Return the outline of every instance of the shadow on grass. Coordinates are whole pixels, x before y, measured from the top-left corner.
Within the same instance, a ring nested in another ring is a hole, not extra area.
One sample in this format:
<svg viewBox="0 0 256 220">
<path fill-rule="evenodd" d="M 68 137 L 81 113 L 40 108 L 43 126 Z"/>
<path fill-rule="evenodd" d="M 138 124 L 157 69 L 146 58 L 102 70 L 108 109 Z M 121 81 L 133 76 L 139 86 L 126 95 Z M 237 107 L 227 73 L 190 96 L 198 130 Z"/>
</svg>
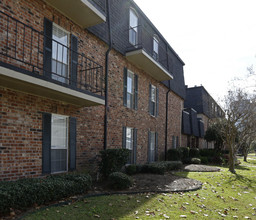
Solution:
<svg viewBox="0 0 256 220">
<path fill-rule="evenodd" d="M 98 192 L 91 192 L 94 193 L 101 193 L 98 195 L 86 195 L 75 202 L 71 204 L 62 204 L 55 206 L 51 206 L 27 215 L 22 219 L 93 219 L 97 218 L 106 219 L 120 219 L 129 215 L 130 218 L 135 219 L 136 217 L 136 211 L 140 209 L 141 206 L 151 209 L 152 204 L 160 202 L 156 198 L 159 193 L 174 191 L 185 191 L 190 188 L 190 189 L 195 190 L 201 188 L 201 183 L 196 185 L 196 180 L 189 179 L 185 179 L 180 176 L 171 175 L 168 173 L 164 175 L 150 174 L 137 174 L 133 176 L 134 181 L 134 185 L 126 191 L 117 192 L 109 189 L 107 190 L 104 188 L 100 189 L 100 186 L 97 187 Z M 151 205 L 147 205 L 148 202 Z M 198 188 L 193 187 L 198 186 Z"/>
<path fill-rule="evenodd" d="M 236 184 L 239 182 L 244 184 L 245 185 L 245 189 L 247 188 L 252 190 L 252 191 L 256 193 L 256 187 L 255 189 L 256 183 L 256 179 L 251 179 L 243 175 L 239 174 L 238 175 L 237 173 L 232 176 L 231 176 L 227 182 L 231 184 L 231 183 L 236 182 Z"/>
<path fill-rule="evenodd" d="M 44 207 L 36 211 L 32 210 L 23 215 L 20 219 L 32 219 L 30 220 L 39 219 L 66 219 L 70 220 L 75 219 L 87 219 L 87 220 L 100 218 L 101 219 L 119 219 L 131 213 L 135 213 L 140 207 L 145 205 L 158 195 L 154 193 L 146 193 L 144 194 L 131 194 L 109 195 L 85 196 L 80 198 L 72 203 L 62 203 Z"/>
<path fill-rule="evenodd" d="M 242 165 L 237 165 L 236 164 L 235 169 L 240 170 L 245 170 L 249 171 L 251 169 L 247 167 Z"/>
</svg>

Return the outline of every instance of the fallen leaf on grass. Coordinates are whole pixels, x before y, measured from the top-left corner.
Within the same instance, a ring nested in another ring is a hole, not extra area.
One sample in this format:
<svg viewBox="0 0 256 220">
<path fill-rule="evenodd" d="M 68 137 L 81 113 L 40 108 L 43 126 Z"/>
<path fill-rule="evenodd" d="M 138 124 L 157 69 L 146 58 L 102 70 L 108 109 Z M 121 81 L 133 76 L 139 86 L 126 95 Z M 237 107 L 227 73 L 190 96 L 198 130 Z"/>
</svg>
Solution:
<svg viewBox="0 0 256 220">
<path fill-rule="evenodd" d="M 95 214 L 94 217 L 99 218 L 100 218 L 100 215 Z"/>
<path fill-rule="evenodd" d="M 163 214 L 163 218 L 164 217 L 167 219 L 171 218 L 165 214 Z"/>
</svg>

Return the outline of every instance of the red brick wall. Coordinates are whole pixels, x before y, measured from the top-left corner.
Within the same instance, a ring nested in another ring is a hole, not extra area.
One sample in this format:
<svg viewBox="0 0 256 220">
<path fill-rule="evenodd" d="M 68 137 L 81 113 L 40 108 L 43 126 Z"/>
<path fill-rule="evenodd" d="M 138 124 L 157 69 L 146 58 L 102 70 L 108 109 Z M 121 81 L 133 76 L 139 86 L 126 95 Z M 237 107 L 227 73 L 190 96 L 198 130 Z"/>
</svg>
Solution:
<svg viewBox="0 0 256 220">
<path fill-rule="evenodd" d="M 166 94 L 168 90 L 162 83 L 158 82 L 146 73 L 130 64 L 127 61 L 123 56 L 116 52 L 111 52 L 110 61 L 109 84 L 109 116 L 108 120 L 109 124 L 108 133 L 108 148 L 120 148 L 122 145 L 122 127 L 124 126 L 136 128 L 138 129 L 137 152 L 137 163 L 143 163 L 147 161 L 148 137 L 148 130 L 158 132 L 158 150 L 160 158 L 164 159 L 165 139 L 165 129 L 166 107 Z M 168 137 L 168 149 L 171 148 L 172 140 L 172 135 L 179 136 L 181 135 L 181 111 L 183 107 L 183 100 L 172 92 L 169 93 L 169 106 Z M 123 105 L 123 72 L 125 66 L 133 72 L 138 75 L 138 110 L 129 109 Z M 150 116 L 148 111 L 149 105 L 149 84 L 156 86 L 159 90 L 159 113 L 158 117 Z"/>
<path fill-rule="evenodd" d="M 36 176 L 40 176 L 42 172 L 42 112 L 61 114 L 77 118 L 77 168 L 95 171 L 99 157 L 99 151 L 103 149 L 104 127 L 104 106 L 82 108 L 45 98 L 10 90 L 5 88 L 0 88 L 0 180 L 5 180 Z M 148 131 L 157 131 L 159 135 L 158 137 L 159 151 L 160 158 L 164 158 L 165 138 L 166 94 L 168 90 L 164 85 L 157 81 L 141 70 L 132 65 L 119 53 L 112 50 L 110 54 L 109 73 L 109 101 L 108 134 L 108 148 L 121 148 L 122 144 L 122 127 L 127 126 L 137 128 L 138 132 L 137 163 L 143 163 L 147 161 L 148 138 Z M 79 51 L 104 66 L 105 60 L 106 44 L 101 41 L 87 31 L 82 29 L 57 11 L 39 0 L 2 0 L 0 4 L 2 10 L 25 23 L 30 25 L 39 31 L 43 31 L 43 20 L 45 16 L 78 37 L 79 41 Z M 138 87 L 139 91 L 138 98 L 138 111 L 129 109 L 123 106 L 123 68 L 126 67 L 138 75 Z M 181 113 L 183 106 L 183 100 L 172 92 L 169 93 L 168 149 L 171 148 L 173 135 L 181 137 Z M 153 117 L 148 113 L 149 85 L 150 83 L 156 86 L 159 90 L 159 117 Z"/>
</svg>

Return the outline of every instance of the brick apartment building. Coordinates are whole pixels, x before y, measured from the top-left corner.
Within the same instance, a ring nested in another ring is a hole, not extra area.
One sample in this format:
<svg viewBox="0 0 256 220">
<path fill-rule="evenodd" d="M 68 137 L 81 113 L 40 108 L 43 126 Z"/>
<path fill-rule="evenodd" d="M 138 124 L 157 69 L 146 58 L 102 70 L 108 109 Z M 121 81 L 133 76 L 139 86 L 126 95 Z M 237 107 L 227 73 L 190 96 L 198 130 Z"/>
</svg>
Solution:
<svg viewBox="0 0 256 220">
<path fill-rule="evenodd" d="M 132 151 L 130 163 L 144 163 L 164 159 L 166 150 L 172 147 L 180 146 L 181 138 L 182 112 L 184 104 L 185 92 L 183 68 L 184 63 L 152 23 L 132 0 L 72 0 L 1 0 L 0 5 L 0 166 L 0 180 L 12 180 L 25 177 L 34 177 L 52 173 L 58 173 L 81 169 L 95 171 L 101 150 L 111 148 L 127 148 Z"/>
<path fill-rule="evenodd" d="M 208 129 L 210 121 L 216 118 L 224 117 L 226 115 L 222 109 L 207 91 L 203 86 L 196 86 L 190 88 L 186 87 L 186 97 L 184 103 L 185 108 L 182 113 L 183 117 L 182 128 L 182 140 L 183 146 L 203 148 L 214 148 L 214 143 L 210 143 L 203 139 L 206 130 Z"/>
</svg>

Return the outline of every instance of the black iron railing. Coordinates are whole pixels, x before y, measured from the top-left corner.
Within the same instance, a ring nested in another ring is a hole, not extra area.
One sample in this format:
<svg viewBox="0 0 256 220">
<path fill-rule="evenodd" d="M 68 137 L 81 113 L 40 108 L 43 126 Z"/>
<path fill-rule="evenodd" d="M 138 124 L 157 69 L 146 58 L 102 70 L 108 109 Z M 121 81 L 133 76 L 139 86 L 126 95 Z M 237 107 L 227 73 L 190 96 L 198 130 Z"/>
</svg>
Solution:
<svg viewBox="0 0 256 220">
<path fill-rule="evenodd" d="M 82 92 L 103 97 L 105 88 L 104 80 L 103 67 L 83 54 L 77 53 L 77 51 L 72 50 L 68 45 L 53 39 L 50 39 L 52 43 L 52 51 L 51 56 L 44 56 L 44 43 L 46 36 L 40 32 L 3 12 L 0 12 L 0 65 L 12 68 L 23 73 L 55 83 Z M 50 68 L 45 66 L 46 61 L 50 62 Z M 76 57 L 76 62 L 72 62 L 72 58 Z"/>
<path fill-rule="evenodd" d="M 166 70 L 171 73 L 171 69 L 169 68 L 168 57 L 167 47 L 165 43 L 156 35 L 155 36 L 154 32 L 140 25 L 141 26 L 134 27 L 130 27 L 128 31 L 129 41 L 130 46 L 127 48 L 127 52 L 132 51 L 139 49 L 142 49 L 147 52 L 148 55 L 150 56 L 159 64 Z M 154 42 L 156 43 L 155 48 L 154 46 Z"/>
</svg>

